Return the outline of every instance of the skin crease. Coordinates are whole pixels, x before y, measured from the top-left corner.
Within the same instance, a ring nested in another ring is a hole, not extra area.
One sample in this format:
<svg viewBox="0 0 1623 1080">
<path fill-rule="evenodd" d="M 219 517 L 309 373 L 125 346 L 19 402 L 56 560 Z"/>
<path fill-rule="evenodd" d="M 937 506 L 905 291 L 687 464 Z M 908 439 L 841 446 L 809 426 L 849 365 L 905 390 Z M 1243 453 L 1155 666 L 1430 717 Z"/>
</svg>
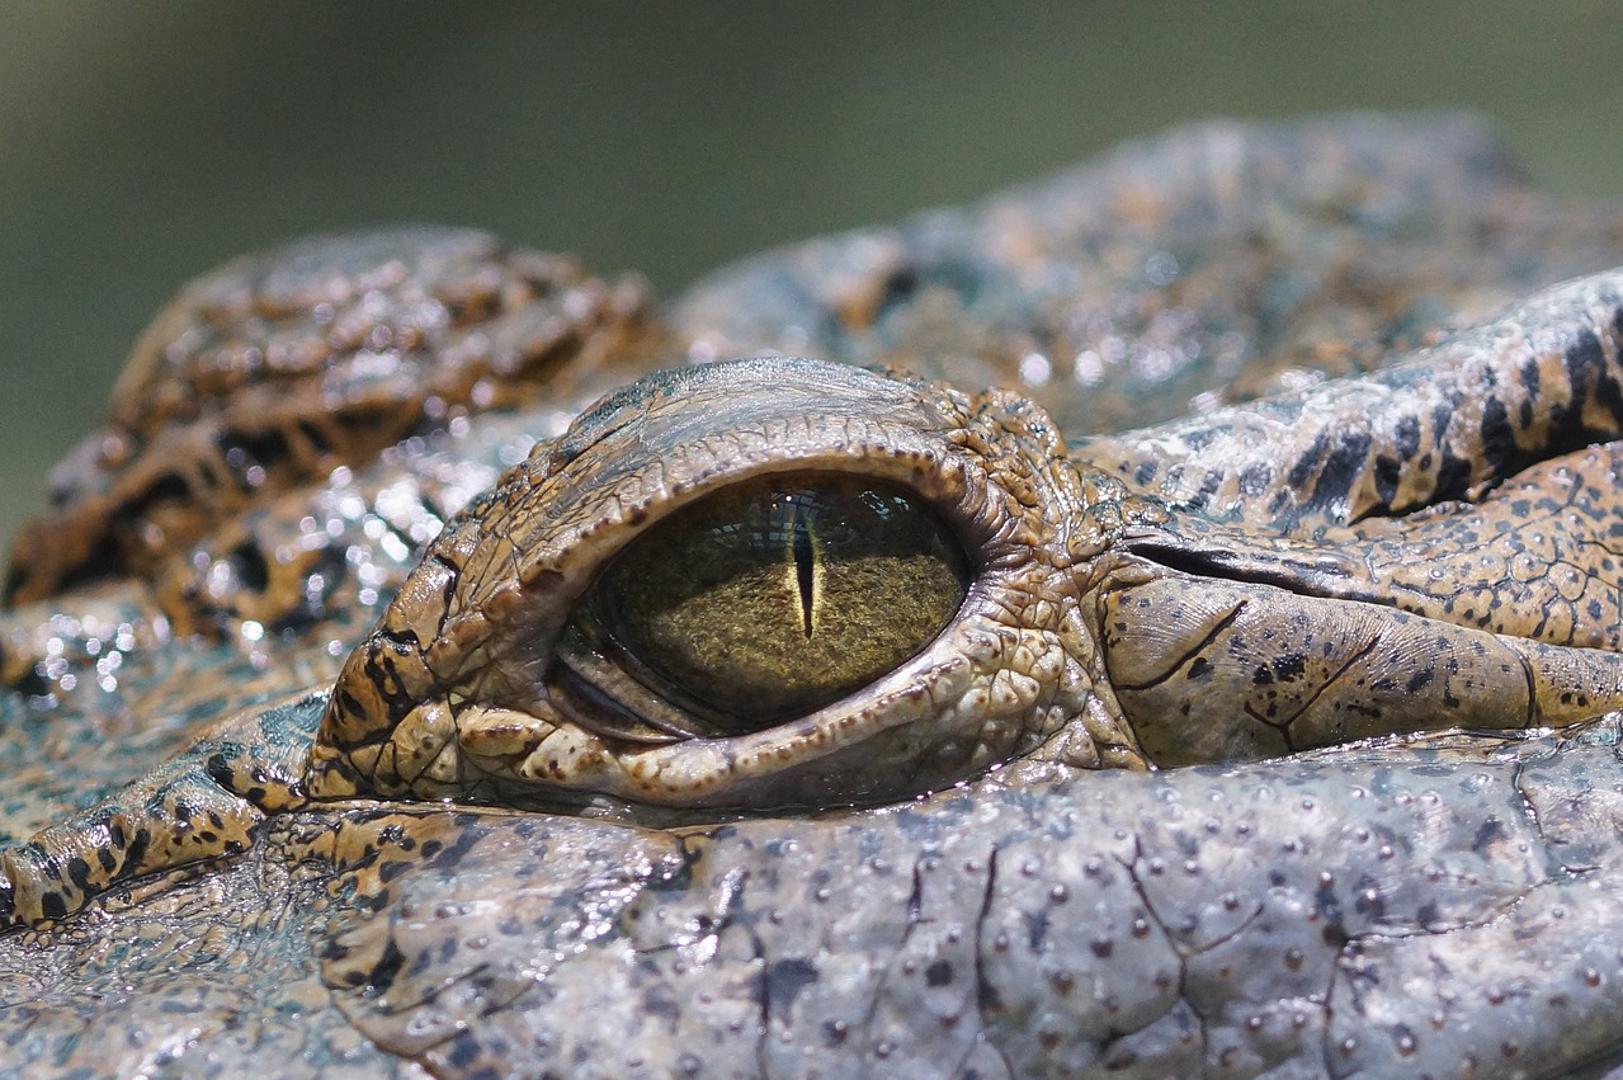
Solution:
<svg viewBox="0 0 1623 1080">
<path fill-rule="evenodd" d="M 0 636 L 0 767 L 6 770 L 0 857 L 0 1060 L 30 1074 L 230 1074 L 271 1060 L 286 1075 L 1600 1075 L 1623 1059 L 1615 1028 L 1623 950 L 1611 913 L 1623 870 L 1618 752 L 1618 460 L 1623 215 L 1603 207 L 1551 207 L 1511 181 L 1491 140 L 1469 121 L 1360 118 L 1267 128 L 1219 124 L 1182 132 L 972 209 L 791 249 L 716 275 L 659 317 L 635 289 L 470 234 L 427 230 L 310 243 L 231 266 L 187 290 L 142 342 L 113 418 L 57 476 L 64 503 L 22 541 Z M 597 573 L 638 537 L 740 480 L 835 471 L 904 488 L 952 529 L 973 571 L 965 603 L 919 654 L 846 699 L 762 730 L 648 746 L 617 739 L 590 664 L 563 675 L 554 652 Z M 390 402 L 386 436 L 355 414 L 351 438 L 238 407 L 264 385 L 327 402 Z M 635 377 L 673 359 L 774 349 L 782 333 L 824 360 L 775 356 Z M 828 362 L 897 361 L 927 378 Z"/>
</svg>

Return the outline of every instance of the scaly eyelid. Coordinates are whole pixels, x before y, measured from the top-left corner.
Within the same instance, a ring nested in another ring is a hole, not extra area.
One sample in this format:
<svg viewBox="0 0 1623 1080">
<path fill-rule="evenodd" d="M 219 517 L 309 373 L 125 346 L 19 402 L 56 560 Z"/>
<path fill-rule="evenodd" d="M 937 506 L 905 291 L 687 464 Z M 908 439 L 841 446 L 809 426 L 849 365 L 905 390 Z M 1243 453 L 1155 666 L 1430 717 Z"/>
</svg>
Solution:
<svg viewBox="0 0 1623 1080">
<path fill-rule="evenodd" d="M 695 456 L 709 442 L 667 449 L 672 460 L 644 461 L 604 487 L 605 476 L 580 484 L 567 463 L 556 474 L 512 477 L 532 490 L 524 498 L 548 502 L 550 535 L 545 542 L 522 554 L 511 585 L 522 591 L 544 575 L 557 579 L 556 587 L 548 589 L 543 606 L 516 602 L 512 611 L 532 629 L 525 647 L 546 651 L 591 582 L 627 546 L 668 517 L 724 488 L 765 476 L 799 472 L 843 474 L 892 483 L 913 493 L 951 527 L 969 560 L 971 576 L 979 575 L 1004 515 L 994 502 L 1000 494 L 975 455 L 958 452 L 934 432 L 876 424 L 840 440 L 831 433 L 802 436 L 793 447 L 754 446 L 726 456 L 720 446 L 710 451 L 711 464 L 671 483 L 666 476 L 681 469 L 674 458 Z M 604 510 L 570 519 L 576 511 L 570 500 L 589 496 Z"/>
</svg>

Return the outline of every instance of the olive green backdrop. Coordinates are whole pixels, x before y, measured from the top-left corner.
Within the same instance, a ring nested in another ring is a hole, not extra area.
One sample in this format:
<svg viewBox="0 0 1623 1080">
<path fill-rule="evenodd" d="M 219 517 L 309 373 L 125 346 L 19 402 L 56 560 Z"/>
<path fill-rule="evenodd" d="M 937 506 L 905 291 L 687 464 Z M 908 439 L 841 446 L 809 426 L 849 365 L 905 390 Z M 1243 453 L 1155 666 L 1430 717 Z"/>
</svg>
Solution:
<svg viewBox="0 0 1623 1080">
<path fill-rule="evenodd" d="M 1594 2 L 1083 4 L 767 3 L 499 5 L 0 3 L 0 523 L 0 543 L 41 501 L 44 469 L 99 418 L 110 383 L 134 334 L 179 283 L 229 256 L 295 234 L 414 219 L 486 226 L 527 244 L 579 252 L 599 270 L 641 269 L 666 296 L 706 269 L 765 245 L 891 217 L 921 205 L 958 201 L 1083 158 L 1121 139 L 1208 114 L 1272 117 L 1329 109 L 1471 107 L 1497 118 L 1534 179 L 1562 192 L 1623 194 L 1623 4 Z"/>
</svg>

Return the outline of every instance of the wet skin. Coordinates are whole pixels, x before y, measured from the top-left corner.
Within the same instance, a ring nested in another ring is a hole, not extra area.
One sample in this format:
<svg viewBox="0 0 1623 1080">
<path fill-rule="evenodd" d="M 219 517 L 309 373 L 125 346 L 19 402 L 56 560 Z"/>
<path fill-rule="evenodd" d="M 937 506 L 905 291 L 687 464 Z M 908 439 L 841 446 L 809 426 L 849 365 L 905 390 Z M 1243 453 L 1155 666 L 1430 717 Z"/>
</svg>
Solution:
<svg viewBox="0 0 1623 1080">
<path fill-rule="evenodd" d="M 246 1059 L 355 1074 L 948 1075 L 1548 1074 L 1610 1065 L 1623 943 L 1608 915 L 1619 879 L 1618 703 L 1623 377 L 1623 215 L 1603 207 L 1551 208 L 1508 179 L 1484 135 L 1464 120 L 1407 125 L 1368 118 L 1274 129 L 1198 128 L 972 210 L 775 254 L 701 284 L 662 319 L 636 289 L 469 234 L 424 231 L 311 243 L 228 268 L 186 292 L 140 343 L 111 420 L 57 475 L 61 505 L 18 540 L 3 640 L 5 801 L 0 969 L 11 977 L 0 1026 L 11 1059 L 38 1072 L 231 1072 Z M 883 360 L 1018 387 L 983 391 L 828 360 Z M 672 362 L 784 345 L 829 359 L 771 356 L 638 375 Z"/>
</svg>

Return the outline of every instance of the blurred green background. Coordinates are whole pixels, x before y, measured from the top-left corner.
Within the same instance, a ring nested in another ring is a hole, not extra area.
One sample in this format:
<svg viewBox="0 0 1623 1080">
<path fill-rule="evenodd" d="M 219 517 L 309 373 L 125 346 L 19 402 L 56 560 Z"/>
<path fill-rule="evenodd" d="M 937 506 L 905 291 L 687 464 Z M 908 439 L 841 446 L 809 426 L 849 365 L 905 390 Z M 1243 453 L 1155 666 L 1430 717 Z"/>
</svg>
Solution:
<svg viewBox="0 0 1623 1080">
<path fill-rule="evenodd" d="M 702 271 L 766 245 L 889 218 L 921 205 L 959 201 L 1089 156 L 1122 139 L 1209 114 L 1272 117 L 1326 109 L 1468 107 L 1496 117 L 1532 178 L 1558 192 L 1623 193 L 1623 36 L 1617 3 L 1593 2 L 1071 4 L 755 3 L 500 5 L 0 3 L 0 369 L 5 387 L 0 439 L 0 542 L 41 503 L 45 468 L 98 421 L 109 386 L 135 333 L 181 282 L 230 256 L 296 234 L 407 220 L 483 225 L 529 245 L 577 251 L 601 272 L 640 268 L 667 297 Z"/>
</svg>

